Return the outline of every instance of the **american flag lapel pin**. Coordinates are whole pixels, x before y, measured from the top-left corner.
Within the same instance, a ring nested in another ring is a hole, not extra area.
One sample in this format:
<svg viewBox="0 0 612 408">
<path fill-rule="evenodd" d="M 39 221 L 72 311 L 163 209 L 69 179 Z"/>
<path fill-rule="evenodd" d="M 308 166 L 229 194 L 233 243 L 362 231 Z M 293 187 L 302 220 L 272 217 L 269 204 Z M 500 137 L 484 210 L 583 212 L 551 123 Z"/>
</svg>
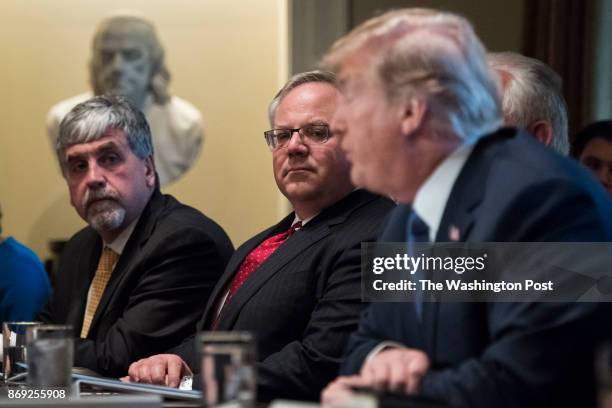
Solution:
<svg viewBox="0 0 612 408">
<path fill-rule="evenodd" d="M 455 242 L 460 240 L 460 231 L 458 227 L 454 225 L 451 225 L 449 228 L 449 240 Z"/>
</svg>

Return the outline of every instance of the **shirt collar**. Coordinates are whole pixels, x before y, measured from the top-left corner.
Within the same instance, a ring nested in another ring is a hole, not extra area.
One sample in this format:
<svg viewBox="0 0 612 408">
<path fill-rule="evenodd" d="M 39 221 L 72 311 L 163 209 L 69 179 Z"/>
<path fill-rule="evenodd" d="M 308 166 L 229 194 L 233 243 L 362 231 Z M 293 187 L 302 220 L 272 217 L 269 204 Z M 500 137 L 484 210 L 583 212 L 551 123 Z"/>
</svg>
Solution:
<svg viewBox="0 0 612 408">
<path fill-rule="evenodd" d="M 472 143 L 466 143 L 457 148 L 445 159 L 442 162 L 426 180 L 417 192 L 413 204 L 413 209 L 427 225 L 429 229 L 429 237 L 431 242 L 434 242 L 452 188 L 461 170 L 474 147 Z"/>
<path fill-rule="evenodd" d="M 302 227 L 305 225 L 317 216 L 319 214 L 316 214 L 308 218 L 303 220 L 298 217 L 296 213 L 293 221 L 292 223 L 292 227 L 295 223 L 300 222 L 302 223 Z"/>
<path fill-rule="evenodd" d="M 140 217 L 138 217 L 123 230 L 111 243 L 105 243 L 103 244 L 113 250 L 117 255 L 121 255 Z"/>
</svg>

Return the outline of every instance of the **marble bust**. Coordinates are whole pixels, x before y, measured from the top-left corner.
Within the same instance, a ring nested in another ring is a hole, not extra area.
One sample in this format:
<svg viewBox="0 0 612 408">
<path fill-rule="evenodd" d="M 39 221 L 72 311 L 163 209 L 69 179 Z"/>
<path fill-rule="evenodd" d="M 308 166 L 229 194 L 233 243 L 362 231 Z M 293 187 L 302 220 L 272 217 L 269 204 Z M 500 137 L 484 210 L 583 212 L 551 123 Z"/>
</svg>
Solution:
<svg viewBox="0 0 612 408">
<path fill-rule="evenodd" d="M 123 14 L 110 17 L 102 21 L 97 29 L 92 42 L 92 57 L 89 63 L 91 91 L 61 101 L 52 107 L 47 116 L 47 128 L 53 147 L 58 135 L 59 125 L 64 116 L 77 104 L 95 95 L 109 93 L 124 95 L 144 112 L 151 128 L 154 147 L 154 158 L 161 185 L 165 185 L 178 179 L 192 166 L 199 154 L 203 140 L 203 127 L 201 114 L 191 103 L 169 93 L 170 74 L 164 63 L 164 52 L 153 25 L 148 21 L 139 16 Z"/>
</svg>

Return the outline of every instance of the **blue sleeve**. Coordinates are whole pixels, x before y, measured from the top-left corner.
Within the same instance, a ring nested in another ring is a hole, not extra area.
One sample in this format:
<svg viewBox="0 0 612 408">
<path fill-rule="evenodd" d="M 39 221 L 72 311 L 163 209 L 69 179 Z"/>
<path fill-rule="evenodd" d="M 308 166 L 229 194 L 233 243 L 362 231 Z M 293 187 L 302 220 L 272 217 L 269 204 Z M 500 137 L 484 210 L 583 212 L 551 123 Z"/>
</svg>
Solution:
<svg viewBox="0 0 612 408">
<path fill-rule="evenodd" d="M 13 258 L 13 262 L 3 263 L 4 295 L 0 301 L 0 317 L 2 321 L 15 321 L 19 320 L 28 321 L 33 320 L 40 311 L 49 298 L 50 292 L 50 286 L 46 271 L 41 263 L 38 259 L 27 257 Z"/>
</svg>

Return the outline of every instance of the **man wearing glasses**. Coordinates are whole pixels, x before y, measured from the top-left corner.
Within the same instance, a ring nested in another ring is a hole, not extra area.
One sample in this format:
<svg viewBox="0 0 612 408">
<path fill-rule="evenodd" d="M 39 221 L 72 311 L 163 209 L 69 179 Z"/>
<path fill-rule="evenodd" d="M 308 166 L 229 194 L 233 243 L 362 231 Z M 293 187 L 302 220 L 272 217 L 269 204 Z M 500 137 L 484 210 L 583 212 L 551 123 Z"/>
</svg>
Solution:
<svg viewBox="0 0 612 408">
<path fill-rule="evenodd" d="M 250 239 L 237 250 L 213 292 L 197 330 L 249 331 L 254 333 L 258 342 L 258 400 L 267 401 L 273 398 L 284 398 L 316 400 L 321 389 L 336 374 L 347 338 L 356 325 L 363 304 L 360 299 L 360 247 L 362 241 L 374 241 L 380 224 L 393 203 L 389 200 L 355 188 L 349 178 L 350 166 L 335 137 L 329 132 L 329 123 L 336 109 L 339 94 L 332 73 L 318 71 L 295 75 L 280 91 L 270 105 L 270 118 L 274 129 L 265 132 L 265 139 L 272 152 L 273 170 L 277 185 L 293 206 L 294 211 L 279 223 Z M 199 370 L 192 337 L 168 354 L 154 356 L 134 363 L 129 370 L 129 379 L 133 381 L 178 386 L 180 376 Z M 195 387 L 200 385 L 198 379 L 194 379 Z"/>
</svg>

